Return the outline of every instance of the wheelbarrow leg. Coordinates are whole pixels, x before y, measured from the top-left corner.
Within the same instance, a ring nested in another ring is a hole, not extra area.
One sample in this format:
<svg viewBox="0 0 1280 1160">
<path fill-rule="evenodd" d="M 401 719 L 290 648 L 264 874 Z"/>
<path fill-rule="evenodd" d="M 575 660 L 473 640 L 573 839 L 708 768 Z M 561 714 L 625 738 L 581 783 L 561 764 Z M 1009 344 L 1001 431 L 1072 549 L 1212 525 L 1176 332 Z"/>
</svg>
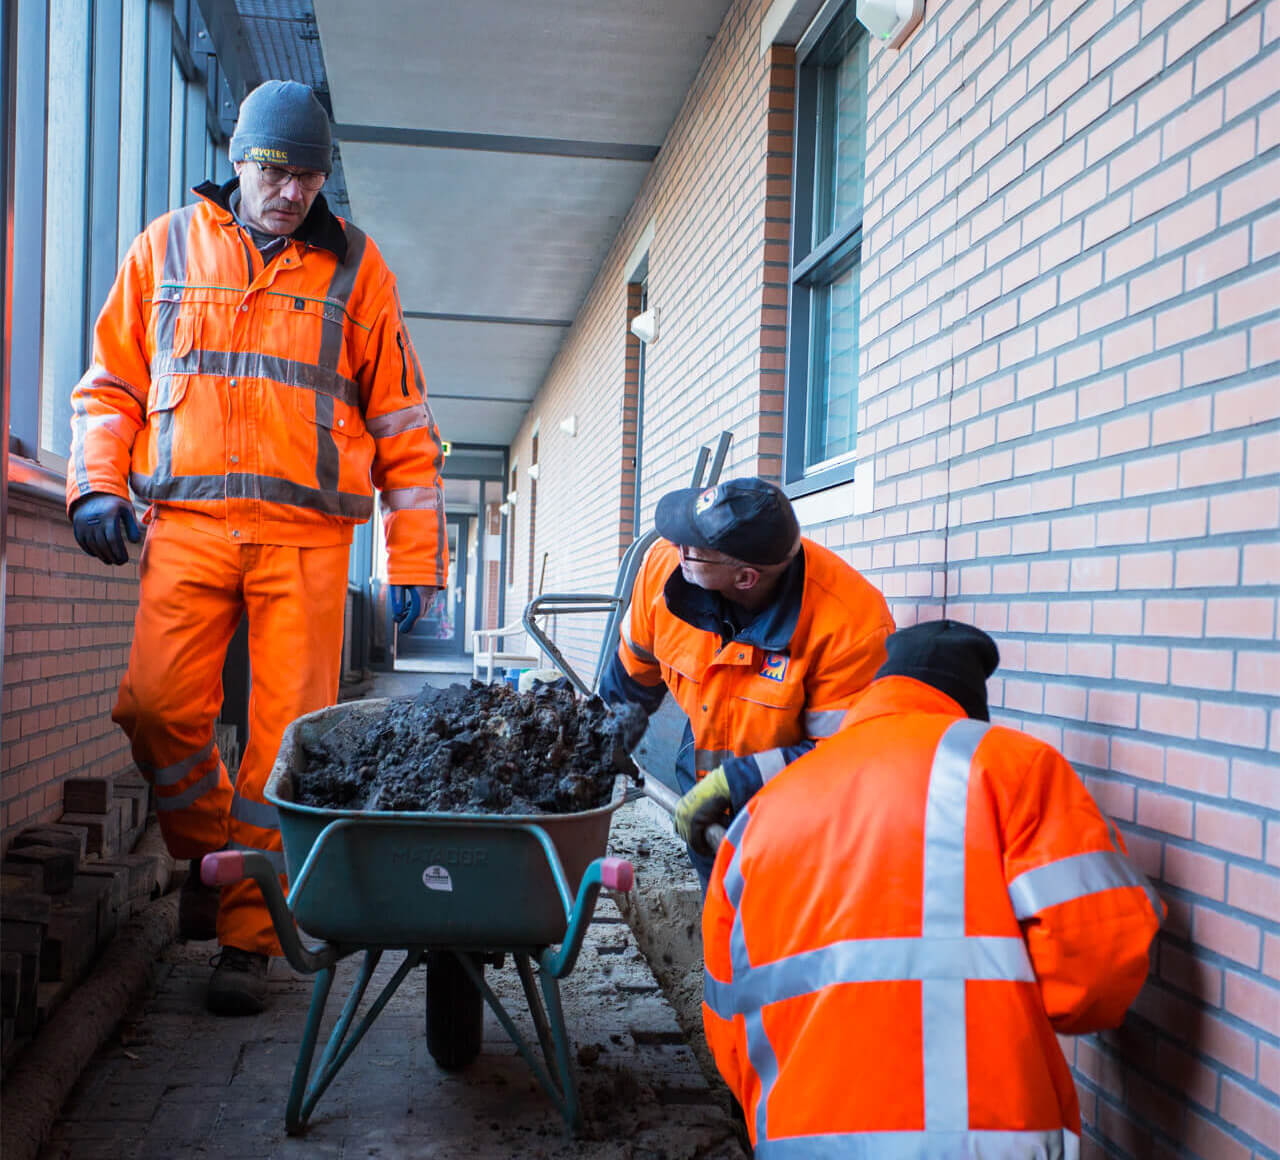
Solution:
<svg viewBox="0 0 1280 1160">
<path fill-rule="evenodd" d="M 316 1043 L 335 969 L 330 966 L 319 971 L 314 984 L 307 1022 L 295 1067 L 286 1109 L 286 1130 L 289 1135 L 296 1135 L 301 1131 L 310 1112 L 310 1106 L 303 1112 L 303 1099 Z"/>
<path fill-rule="evenodd" d="M 352 1029 L 352 1022 L 381 957 L 381 950 L 371 949 L 366 951 L 358 979 L 331 1034 L 311 1084 L 307 1085 L 317 1036 L 333 975 L 332 967 L 322 971 L 316 980 L 308 1023 L 298 1058 L 286 1113 L 286 1130 L 291 1136 L 301 1132 L 324 1091 L 409 973 L 422 961 L 423 948 L 408 948 L 404 960 L 380 992 L 368 1011 Z"/>
<path fill-rule="evenodd" d="M 569 1039 L 564 1020 L 559 988 L 559 978 L 542 963 L 538 974 L 555 1048 L 555 1063 L 560 1079 L 562 1115 L 572 1131 L 577 1132 L 581 1127 L 581 1114 L 578 1102 L 575 1074 L 569 1056 Z M 550 957 L 550 952 L 543 952 L 544 959 Z"/>
<path fill-rule="evenodd" d="M 553 1040 L 546 1013 L 535 982 L 530 957 L 526 954 L 513 954 L 542 1051 L 552 1076 L 562 1089 L 561 1078 L 558 1074 Z"/>
</svg>

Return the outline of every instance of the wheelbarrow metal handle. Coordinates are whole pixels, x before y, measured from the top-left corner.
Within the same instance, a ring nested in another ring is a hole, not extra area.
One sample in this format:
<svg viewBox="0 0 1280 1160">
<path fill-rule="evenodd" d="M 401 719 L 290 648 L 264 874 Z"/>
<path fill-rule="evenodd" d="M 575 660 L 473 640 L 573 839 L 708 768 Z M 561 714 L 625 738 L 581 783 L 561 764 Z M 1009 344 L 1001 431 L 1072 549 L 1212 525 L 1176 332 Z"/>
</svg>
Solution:
<svg viewBox="0 0 1280 1160">
<path fill-rule="evenodd" d="M 200 872 L 202 881 L 211 886 L 222 886 L 250 878 L 258 885 L 271 917 L 273 926 L 285 956 L 293 967 L 305 973 L 313 973 L 332 965 L 340 956 L 338 948 L 326 943 L 312 949 L 303 944 L 281 888 L 277 870 L 264 854 L 251 851 L 225 850 L 206 855 L 201 861 Z"/>
<path fill-rule="evenodd" d="M 568 926 L 558 950 L 546 949 L 539 956 L 541 968 L 554 978 L 562 978 L 573 969 L 594 911 L 599 892 L 602 886 L 626 892 L 630 890 L 634 882 L 634 871 L 630 862 L 616 857 L 596 858 L 586 869 L 568 919 Z"/>
</svg>

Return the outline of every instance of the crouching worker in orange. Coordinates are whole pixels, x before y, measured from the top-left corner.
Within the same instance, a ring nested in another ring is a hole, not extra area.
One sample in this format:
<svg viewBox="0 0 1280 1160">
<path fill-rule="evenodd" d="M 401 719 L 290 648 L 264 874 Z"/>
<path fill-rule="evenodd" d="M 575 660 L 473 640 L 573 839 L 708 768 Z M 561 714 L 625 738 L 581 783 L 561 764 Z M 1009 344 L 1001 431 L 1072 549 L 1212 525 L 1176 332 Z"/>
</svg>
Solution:
<svg viewBox="0 0 1280 1160">
<path fill-rule="evenodd" d="M 974 627 L 943 621 L 897 631 L 887 642 L 888 659 L 840 731 L 766 784 L 736 817 L 718 851 L 703 914 L 705 963 L 704 1026 L 720 1072 L 741 1104 L 757 1157 L 885 1157 L 920 1160 L 998 1156 L 1004 1160 L 1065 1160 L 1079 1156 L 1081 1124 L 1074 1084 L 1054 1033 L 1078 1034 L 1118 1025 L 1147 977 L 1148 950 L 1166 909 L 1070 765 L 1053 748 L 1028 735 L 989 724 L 985 681 L 998 662 L 995 642 Z"/>
<path fill-rule="evenodd" d="M 249 880 L 216 893 L 200 885 L 197 860 L 225 846 L 263 851 L 284 871 L 276 809 L 263 799 L 265 784 L 287 723 L 337 700 L 349 550 L 354 525 L 371 517 L 375 486 L 381 494 L 393 603 L 404 631 L 447 574 L 438 434 L 401 313 L 395 280 L 371 239 L 330 212 L 320 192 L 332 160 L 328 116 L 307 86 L 269 80 L 247 96 L 229 149 L 238 178 L 197 188 L 200 201 L 157 218 L 133 243 L 96 325 L 93 364 L 75 388 L 66 498 L 78 543 L 108 564 L 127 563 L 126 539 L 139 541 L 129 490 L 150 503 L 130 661 L 112 717 L 130 737 L 135 763 L 153 784 L 162 832 L 173 856 L 193 860 L 179 903 L 182 936 L 218 939 L 222 949 L 206 995 L 209 1009 L 224 1014 L 254 1013 L 266 1003 L 268 957 L 280 950 L 259 888 Z M 247 616 L 252 683 L 247 740 L 234 787 L 213 738 L 225 652 L 243 614 Z"/>
</svg>

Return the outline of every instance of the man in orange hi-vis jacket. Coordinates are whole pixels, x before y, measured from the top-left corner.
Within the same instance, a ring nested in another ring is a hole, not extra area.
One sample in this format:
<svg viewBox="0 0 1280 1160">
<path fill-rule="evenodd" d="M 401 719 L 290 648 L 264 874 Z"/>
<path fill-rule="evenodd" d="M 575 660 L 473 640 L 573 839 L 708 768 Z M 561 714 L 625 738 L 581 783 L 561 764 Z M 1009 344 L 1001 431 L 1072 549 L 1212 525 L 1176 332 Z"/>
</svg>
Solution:
<svg viewBox="0 0 1280 1160">
<path fill-rule="evenodd" d="M 717 853 L 703 918 L 705 960 L 704 1027 L 719 1070 L 741 1104 L 757 1157 L 892 1157 L 896 1160 L 943 1160 L 987 1156 L 1010 1160 L 1056 1160 L 1078 1157 L 1081 1127 L 1075 1087 L 1054 1033 L 1078 1034 L 1117 1025 L 1147 977 L 1149 949 L 1165 908 L 1074 771 L 1053 748 L 1025 734 L 988 724 L 985 678 L 997 667 L 996 645 L 984 632 L 950 620 L 897 631 L 887 642 L 888 659 L 841 731 L 768 782 L 735 819 Z"/>
<path fill-rule="evenodd" d="M 222 948 L 207 994 L 209 1009 L 228 1014 L 259 1012 L 266 1002 L 268 957 L 280 950 L 257 885 L 246 881 L 216 894 L 200 887 L 196 859 L 226 846 L 264 851 L 284 870 L 276 812 L 262 794 L 286 724 L 336 701 L 352 527 L 371 517 L 375 487 L 380 493 L 393 607 L 403 631 L 444 581 L 448 564 L 440 481 L 441 443 L 402 315 L 394 278 L 371 239 L 331 213 L 319 191 L 333 163 L 328 116 L 308 87 L 270 80 L 246 96 L 230 147 L 237 179 L 198 187 L 199 201 L 158 218 L 133 243 L 96 325 L 93 364 L 75 388 L 66 498 L 78 543 L 106 563 L 126 563 L 125 537 L 138 542 L 129 489 L 149 504 L 131 656 L 113 716 L 130 737 L 136 764 L 154 785 L 160 825 L 171 853 L 194 860 L 180 902 L 180 933 L 190 938 L 216 935 Z M 248 737 L 234 787 L 213 739 L 225 652 L 242 615 L 247 615 L 252 679 Z"/>
<path fill-rule="evenodd" d="M 791 502 L 777 486 L 757 477 L 741 477 L 706 488 L 679 489 L 662 496 L 655 511 L 655 528 L 664 539 L 651 547 L 636 577 L 618 648 L 602 674 L 599 693 L 608 704 L 632 703 L 653 714 L 668 691 L 688 718 L 674 773 L 683 795 L 675 812 L 676 831 L 689 843 L 690 859 L 705 885 L 713 862 L 704 840 L 708 825 L 732 817 L 769 778 L 836 731 L 885 658 L 884 642 L 894 625 L 883 595 L 836 553 L 802 536 Z"/>
</svg>

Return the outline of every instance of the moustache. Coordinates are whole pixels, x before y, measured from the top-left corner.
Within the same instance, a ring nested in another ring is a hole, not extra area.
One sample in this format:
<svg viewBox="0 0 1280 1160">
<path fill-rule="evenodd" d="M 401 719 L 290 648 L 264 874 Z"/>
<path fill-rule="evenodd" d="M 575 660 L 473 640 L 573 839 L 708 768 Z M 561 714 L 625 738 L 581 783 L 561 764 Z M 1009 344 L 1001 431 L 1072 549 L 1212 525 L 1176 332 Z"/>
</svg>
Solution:
<svg viewBox="0 0 1280 1160">
<path fill-rule="evenodd" d="M 285 199 L 272 199 L 266 203 L 265 212 L 277 211 L 278 212 L 295 213 L 300 212 L 302 206 L 302 202 L 296 202 Z"/>
</svg>

